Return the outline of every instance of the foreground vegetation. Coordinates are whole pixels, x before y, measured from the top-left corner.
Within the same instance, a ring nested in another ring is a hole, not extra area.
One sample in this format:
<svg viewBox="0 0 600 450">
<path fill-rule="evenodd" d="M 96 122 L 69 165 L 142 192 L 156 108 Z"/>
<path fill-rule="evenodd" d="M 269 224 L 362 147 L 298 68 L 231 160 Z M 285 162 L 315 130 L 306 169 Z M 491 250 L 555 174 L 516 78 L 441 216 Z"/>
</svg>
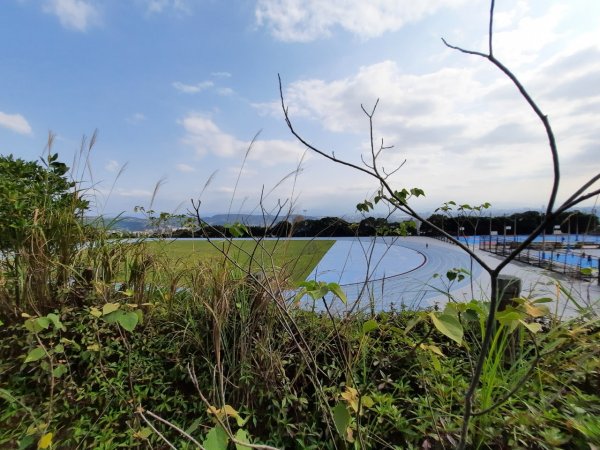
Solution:
<svg viewBox="0 0 600 450">
<path fill-rule="evenodd" d="M 58 448 L 164 448 L 166 440 L 176 448 L 197 448 L 175 425 L 206 448 L 228 448 L 229 433 L 239 442 L 259 443 L 281 448 L 446 448 L 455 445 L 461 422 L 462 399 L 481 340 L 487 303 L 454 304 L 441 313 L 395 311 L 368 317 L 358 314 L 345 318 L 308 313 L 281 294 L 279 281 L 274 274 L 258 283 L 225 259 L 198 264 L 194 270 L 175 271 L 155 283 L 131 283 L 129 289 L 120 292 L 107 280 L 94 279 L 84 293 L 74 286 L 46 312 L 22 311 L 22 317 L 4 316 L 0 336 L 0 441 L 2 448 L 45 448 L 47 442 Z M 584 317 L 568 322 L 555 322 L 544 305 L 545 300 L 524 300 L 500 318 L 492 353 L 486 365 L 476 407 L 490 411 L 474 418 L 470 437 L 470 448 L 591 448 L 600 444 L 599 322 Z M 155 255 L 135 276 L 148 277 L 162 266 Z M 105 247 L 107 253 L 131 249 L 112 242 Z M 66 301 L 69 295 L 80 295 L 81 307 Z M 186 291 L 169 288 L 182 283 L 190 287 Z"/>
<path fill-rule="evenodd" d="M 448 448 L 456 445 L 462 424 L 463 396 L 472 375 L 472 366 L 480 351 L 489 303 L 475 300 L 467 304 L 451 303 L 442 311 L 391 311 L 371 316 L 360 312 L 342 316 L 329 315 L 329 305 L 346 300 L 339 286 L 315 282 L 302 283 L 300 293 L 326 304 L 325 313 L 317 315 L 302 308 L 304 299 L 289 292 L 296 284 L 287 263 L 309 249 L 320 255 L 332 242 L 288 242 L 251 239 L 241 244 L 224 239 L 195 248 L 211 258 L 188 257 L 184 244 L 107 239 L 102 231 L 84 224 L 80 210 L 86 207 L 73 183 L 54 183 L 51 190 L 45 175 L 38 179 L 40 189 L 14 191 L 14 185 L 23 175 L 18 170 L 1 186 L 3 199 L 21 195 L 20 209 L 12 212 L 12 222 L 6 221 L 0 273 L 0 448 L 204 448 L 208 449 L 247 448 Z M 600 354 L 598 317 L 582 307 L 580 318 L 561 322 L 545 307 L 549 299 L 519 299 L 498 315 L 492 345 L 475 399 L 476 414 L 470 424 L 469 448 L 596 448 L 600 443 Z M 31 170 L 42 174 L 56 169 L 40 166 Z M 4 167 L 19 169 L 24 163 L 11 161 Z M 446 277 L 466 276 L 465 271 L 450 271 Z M 58 177 L 64 177 L 64 167 L 57 163 Z"/>
</svg>

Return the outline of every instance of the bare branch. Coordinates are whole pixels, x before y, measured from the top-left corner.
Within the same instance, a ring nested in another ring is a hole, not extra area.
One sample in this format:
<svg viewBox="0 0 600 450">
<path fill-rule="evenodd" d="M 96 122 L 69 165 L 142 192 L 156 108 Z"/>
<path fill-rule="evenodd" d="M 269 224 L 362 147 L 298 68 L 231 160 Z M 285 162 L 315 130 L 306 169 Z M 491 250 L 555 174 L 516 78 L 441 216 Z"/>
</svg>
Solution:
<svg viewBox="0 0 600 450">
<path fill-rule="evenodd" d="M 170 448 L 176 450 L 176 447 L 171 444 L 152 424 L 145 416 L 144 413 L 145 412 L 150 416 L 159 421 L 174 429 L 191 442 L 195 444 L 200 450 L 204 450 L 204 447 L 195 439 L 190 435 L 180 428 L 172 423 L 155 414 L 148 410 L 144 410 L 140 405 L 136 412 L 153 430 L 159 437 L 165 441 Z"/>
<path fill-rule="evenodd" d="M 492 56 L 493 54 L 493 24 L 494 14 L 495 0 L 491 0 L 490 5 L 489 21 L 488 38 L 488 47 L 489 55 Z"/>
</svg>

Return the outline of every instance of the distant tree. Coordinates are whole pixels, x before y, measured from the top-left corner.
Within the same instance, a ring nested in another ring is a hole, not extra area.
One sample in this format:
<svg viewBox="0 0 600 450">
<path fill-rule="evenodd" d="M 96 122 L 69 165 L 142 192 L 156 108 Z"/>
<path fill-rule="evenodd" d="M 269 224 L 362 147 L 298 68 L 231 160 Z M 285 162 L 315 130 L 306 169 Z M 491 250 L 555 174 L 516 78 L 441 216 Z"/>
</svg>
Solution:
<svg viewBox="0 0 600 450">
<path fill-rule="evenodd" d="M 273 226 L 267 233 L 277 237 L 287 237 L 291 235 L 292 231 L 292 224 L 286 220 L 282 220 Z"/>
<path fill-rule="evenodd" d="M 318 236 L 325 237 L 343 237 L 352 236 L 355 234 L 350 223 L 340 218 L 334 217 L 326 217 L 316 220 L 307 220 L 294 224 L 293 236 L 298 237 L 314 237 Z"/>
</svg>

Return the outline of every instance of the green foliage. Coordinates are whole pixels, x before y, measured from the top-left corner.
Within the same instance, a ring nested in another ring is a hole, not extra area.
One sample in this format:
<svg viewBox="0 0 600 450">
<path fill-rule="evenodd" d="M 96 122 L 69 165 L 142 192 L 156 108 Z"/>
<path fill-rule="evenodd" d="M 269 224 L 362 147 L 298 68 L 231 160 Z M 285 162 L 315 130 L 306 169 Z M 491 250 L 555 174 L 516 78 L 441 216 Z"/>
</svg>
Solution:
<svg viewBox="0 0 600 450">
<path fill-rule="evenodd" d="M 57 233 L 59 231 L 51 228 L 54 223 L 47 224 L 42 221 L 44 215 L 65 210 L 76 213 L 85 210 L 89 203 L 78 195 L 75 182 L 69 181 L 66 176 L 68 169 L 66 165 L 58 160 L 58 155 L 49 153 L 48 157 L 40 163 L 14 159 L 12 155 L 5 156 L 0 155 L 0 206 L 0 251 L 17 251 L 22 247 L 30 229 L 34 227 L 42 226 L 45 232 Z"/>
<path fill-rule="evenodd" d="M 145 306 L 144 320 L 126 334 L 110 317 L 119 311 L 133 312 L 136 307 L 113 301 L 78 310 L 68 308 L 41 316 L 26 317 L 22 323 L 1 328 L 0 365 L 5 381 L 0 391 L 0 444 L 10 442 L 36 445 L 52 432 L 52 444 L 59 447 L 104 448 L 160 446 L 162 441 L 133 413 L 138 404 L 187 430 L 208 448 L 231 448 L 236 446 L 214 421 L 214 411 L 229 422 L 238 442 L 262 442 L 282 448 L 333 448 L 333 441 L 378 449 L 383 441 L 404 447 L 451 446 L 460 425 L 461 396 L 471 371 L 469 361 L 477 351 L 487 307 L 485 303 L 448 304 L 444 311 L 383 313 L 373 318 L 352 317 L 333 324 L 329 318 L 294 309 L 289 310 L 308 347 L 297 348 L 272 307 L 258 307 L 253 292 L 240 277 L 227 282 L 233 290 L 220 293 L 230 300 L 227 312 L 217 304 L 205 279 L 198 287 L 198 295 L 178 295 L 168 310 L 165 305 Z M 500 406 L 473 422 L 473 447 L 492 448 L 512 447 L 549 448 L 563 439 L 580 446 L 595 442 L 597 424 L 592 420 L 600 411 L 597 380 L 589 376 L 600 369 L 597 323 L 577 321 L 548 328 L 544 299 L 519 299 L 511 311 L 499 322 L 489 363 L 485 367 L 476 410 L 504 401 Z M 219 401 L 218 386 L 212 383 L 216 352 L 220 352 L 224 376 L 232 383 L 225 392 L 228 403 L 239 406 L 240 413 L 227 405 L 207 413 L 207 407 L 196 397 L 185 366 L 193 363 L 201 389 L 217 405 Z M 536 346 L 543 357 L 536 363 L 535 373 L 525 379 L 513 398 L 503 399 L 505 392 L 517 386 L 536 357 Z M 154 424 L 177 448 L 186 448 L 185 439 L 168 427 Z M 301 352 L 311 350 L 319 367 L 317 384 Z M 331 408 L 333 435 L 326 434 L 323 401 Z M 522 332 L 527 324 L 543 325 L 537 333 Z M 460 346 L 458 342 L 457 320 L 463 333 Z M 323 385 L 324 398 L 320 401 L 316 389 Z M 569 383 L 559 376 L 563 372 L 571 373 Z M 517 354 L 509 353 L 515 341 Z M 505 361 L 516 356 L 508 366 Z"/>
<path fill-rule="evenodd" d="M 390 195 L 386 195 L 383 189 L 380 189 L 373 199 L 373 202 L 366 200 L 364 202 L 357 204 L 356 208 L 360 212 L 364 212 L 366 213 L 374 209 L 374 205 L 376 205 L 382 201 L 384 201 L 396 207 L 401 207 L 407 205 L 408 200 L 413 197 L 417 198 L 421 196 L 425 196 L 425 192 L 419 188 L 412 188 L 409 190 L 405 188 L 399 191 L 395 191 Z"/>
<path fill-rule="evenodd" d="M 5 283 L 0 283 L 0 307 L 6 309 L 23 308 L 29 301 L 29 307 L 46 311 L 58 305 L 58 294 L 68 283 L 72 266 L 84 237 L 84 228 L 81 215 L 89 205 L 79 191 L 76 183 L 67 179 L 68 167 L 58 160 L 58 154 L 49 152 L 47 158 L 37 162 L 29 162 L 9 156 L 0 156 L 0 252 L 0 272 L 5 279 Z"/>
<path fill-rule="evenodd" d="M 237 238 L 248 236 L 250 233 L 247 226 L 241 223 L 237 222 L 232 224 L 227 224 L 224 226 L 226 230 L 230 233 L 232 237 Z"/>
<path fill-rule="evenodd" d="M 331 282 L 329 283 L 313 280 L 301 282 L 298 286 L 300 289 L 296 295 L 296 301 L 306 295 L 310 296 L 314 300 L 319 300 L 323 298 L 328 294 L 331 293 L 341 300 L 345 305 L 347 302 L 347 298 L 339 284 Z"/>
<path fill-rule="evenodd" d="M 258 239 L 244 247 L 226 239 L 214 258 L 187 260 L 137 242 L 110 240 L 98 229 L 92 236 L 79 228 L 72 198 L 67 209 L 33 209 L 38 228 L 18 231 L 28 246 L 35 243 L 33 256 L 19 250 L 2 267 L 0 322 L 0 448 L 164 448 L 165 442 L 141 417 L 140 411 L 150 411 L 189 433 L 207 448 L 240 450 L 261 442 L 280 448 L 332 449 L 337 448 L 451 448 L 456 444 L 462 422 L 463 395 L 480 351 L 489 310 L 487 302 L 447 303 L 442 310 L 394 311 L 367 316 L 360 312 L 341 315 L 319 314 L 297 308 L 296 300 L 305 294 L 316 301 L 328 296 L 348 302 L 340 285 L 313 280 L 300 283 L 296 294 L 289 292 L 290 283 L 271 249 Z M 562 323 L 550 314 L 547 298 L 517 298 L 496 317 L 490 350 L 474 400 L 469 446 L 473 448 L 592 448 L 598 445 L 600 408 L 600 355 L 598 317 L 588 315 Z M 151 424 L 176 448 L 193 448 L 190 442 L 172 427 L 150 417 Z M 465 269 L 455 268 L 445 274 L 448 286 L 470 275 Z M 393 194 L 397 204 L 424 193 L 414 188 Z M 63 177 L 65 168 L 53 156 L 45 168 Z M 447 204 L 464 212 L 478 207 Z M 14 302 L 19 291 L 28 302 Z M 193 381 L 187 368 L 199 375 Z"/>
<path fill-rule="evenodd" d="M 429 315 L 435 328 L 440 332 L 454 341 L 459 345 L 462 345 L 463 332 L 463 328 L 458 318 L 454 314 L 432 312 Z"/>
</svg>

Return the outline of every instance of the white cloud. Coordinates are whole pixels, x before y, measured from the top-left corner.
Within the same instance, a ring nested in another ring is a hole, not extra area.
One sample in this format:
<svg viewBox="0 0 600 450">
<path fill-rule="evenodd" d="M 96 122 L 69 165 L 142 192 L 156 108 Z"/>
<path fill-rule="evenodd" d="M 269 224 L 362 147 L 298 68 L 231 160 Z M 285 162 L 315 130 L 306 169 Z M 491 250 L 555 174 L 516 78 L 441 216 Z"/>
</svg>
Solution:
<svg viewBox="0 0 600 450">
<path fill-rule="evenodd" d="M 182 13 L 189 13 L 190 9 L 189 0 L 141 0 L 142 4 L 144 4 L 148 13 L 163 13 L 164 11 L 171 10 Z"/>
<path fill-rule="evenodd" d="M 135 113 L 131 116 L 126 119 L 127 122 L 133 124 L 139 124 L 145 121 L 147 117 L 143 114 L 138 112 L 139 113 Z"/>
<path fill-rule="evenodd" d="M 218 72 L 212 72 L 211 75 L 212 76 L 216 78 L 229 78 L 233 75 L 231 73 L 224 71 L 220 71 Z"/>
<path fill-rule="evenodd" d="M 84 0 L 46 0 L 44 7 L 44 11 L 50 14 L 57 16 L 60 22 L 63 27 L 77 31 L 86 31 L 89 27 L 98 23 L 100 19 L 100 14 L 96 7 L 88 1 Z"/>
<path fill-rule="evenodd" d="M 295 164 L 299 163 L 305 150 L 303 146 L 294 141 L 284 140 L 256 140 L 249 154 L 249 159 L 253 161 L 258 161 L 267 166 L 274 166 L 279 164 L 288 163 Z"/>
<path fill-rule="evenodd" d="M 195 94 L 205 90 L 213 86 L 215 84 L 211 81 L 205 81 L 192 85 L 186 84 L 179 82 L 173 82 L 172 85 L 174 88 L 183 93 L 190 94 Z"/>
<path fill-rule="evenodd" d="M 417 74 L 404 71 L 396 62 L 388 61 L 362 67 L 350 76 L 333 80 L 303 79 L 284 84 L 284 96 L 293 124 L 301 130 L 306 120 L 334 134 L 333 138 L 343 144 L 323 149 L 358 165 L 362 164 L 360 153 L 368 158 L 368 119 L 359 107 L 362 103 L 369 112 L 378 97 L 380 101 L 374 119 L 375 144 L 394 145 L 394 148 L 383 153 L 380 161 L 389 171 L 407 158 L 407 164 L 390 181 L 394 184 L 423 187 L 434 204 L 449 200 L 448 196 L 473 202 L 482 202 L 494 198 L 512 198 L 520 204 L 535 204 L 542 202 L 552 176 L 551 159 L 543 126 L 516 89 L 500 71 L 495 71 L 485 60 L 457 54 L 458 68 L 448 67 Z M 574 173 L 578 176 L 562 179 L 564 192 L 573 191 L 580 178 L 593 175 L 593 157 L 597 161 L 598 124 L 600 93 L 600 66 L 594 57 L 600 53 L 600 46 L 588 41 L 586 49 L 559 51 L 547 63 L 538 55 L 538 67 L 519 70 L 517 74 L 534 95 L 543 111 L 550 116 L 559 147 L 564 172 Z M 255 105 L 260 111 L 282 117 L 281 105 L 277 101 Z M 541 46 L 530 44 L 532 54 L 555 40 L 549 39 Z M 555 21 L 548 28 L 550 33 L 561 25 Z M 305 138 L 318 145 L 314 135 L 304 134 Z M 328 178 L 323 178 L 323 185 L 334 188 Z"/>
<path fill-rule="evenodd" d="M 326 2 L 319 0 L 259 0 L 255 9 L 255 14 L 258 25 L 269 28 L 274 37 L 283 41 L 293 41 L 306 42 L 330 35 L 333 28 L 340 27 L 363 38 L 370 38 L 379 36 L 389 31 L 396 31 L 408 23 L 415 22 L 433 13 L 442 8 L 455 6 L 464 2 L 463 0 L 426 0 L 397 2 L 397 0 L 330 0 Z"/>
<path fill-rule="evenodd" d="M 224 158 L 236 157 L 242 160 L 251 142 L 242 140 L 224 132 L 209 118 L 199 114 L 194 113 L 189 115 L 180 122 L 186 132 L 183 142 L 193 147 L 199 157 L 211 154 Z M 296 164 L 300 159 L 304 151 L 303 147 L 294 141 L 278 140 L 262 140 L 258 139 L 254 143 L 248 155 L 248 160 L 257 162 L 264 166 L 271 166 L 282 163 L 289 163 Z"/>
<path fill-rule="evenodd" d="M 194 172 L 197 170 L 195 168 L 187 164 L 181 163 L 176 165 L 176 169 L 180 172 L 185 173 L 189 173 Z"/>
<path fill-rule="evenodd" d="M 228 87 L 224 87 L 226 88 L 221 88 L 217 89 L 217 93 L 220 95 L 225 96 L 230 96 L 234 94 L 235 93 L 234 90 Z"/>
<path fill-rule="evenodd" d="M 110 172 L 115 173 L 121 169 L 121 165 L 115 160 L 109 160 L 105 166 L 105 169 Z"/>
<path fill-rule="evenodd" d="M 11 130 L 17 133 L 27 135 L 32 134 L 32 129 L 30 125 L 26 119 L 22 115 L 18 114 L 8 114 L 0 111 L 0 126 Z"/>
<path fill-rule="evenodd" d="M 245 149 L 244 143 L 236 138 L 221 131 L 211 119 L 198 114 L 190 114 L 181 121 L 181 124 L 184 128 L 186 132 L 183 142 L 193 147 L 196 151 L 198 155 L 202 156 L 211 153 L 221 157 L 242 156 Z"/>
<path fill-rule="evenodd" d="M 121 190 L 116 190 L 115 194 L 120 196 L 127 197 L 151 197 L 153 193 L 150 191 L 142 189 L 119 189 Z"/>
<path fill-rule="evenodd" d="M 530 16 L 528 8 L 524 7 L 514 10 L 514 16 L 511 21 L 502 22 L 502 26 L 496 26 L 493 38 L 495 56 L 502 60 L 510 61 L 510 66 L 514 68 L 524 64 L 535 63 L 543 50 L 551 44 L 564 39 L 567 33 L 561 29 L 560 24 L 567 10 L 567 4 L 551 6 L 543 15 L 536 17 Z M 487 49 L 487 36 L 483 47 Z"/>
</svg>

